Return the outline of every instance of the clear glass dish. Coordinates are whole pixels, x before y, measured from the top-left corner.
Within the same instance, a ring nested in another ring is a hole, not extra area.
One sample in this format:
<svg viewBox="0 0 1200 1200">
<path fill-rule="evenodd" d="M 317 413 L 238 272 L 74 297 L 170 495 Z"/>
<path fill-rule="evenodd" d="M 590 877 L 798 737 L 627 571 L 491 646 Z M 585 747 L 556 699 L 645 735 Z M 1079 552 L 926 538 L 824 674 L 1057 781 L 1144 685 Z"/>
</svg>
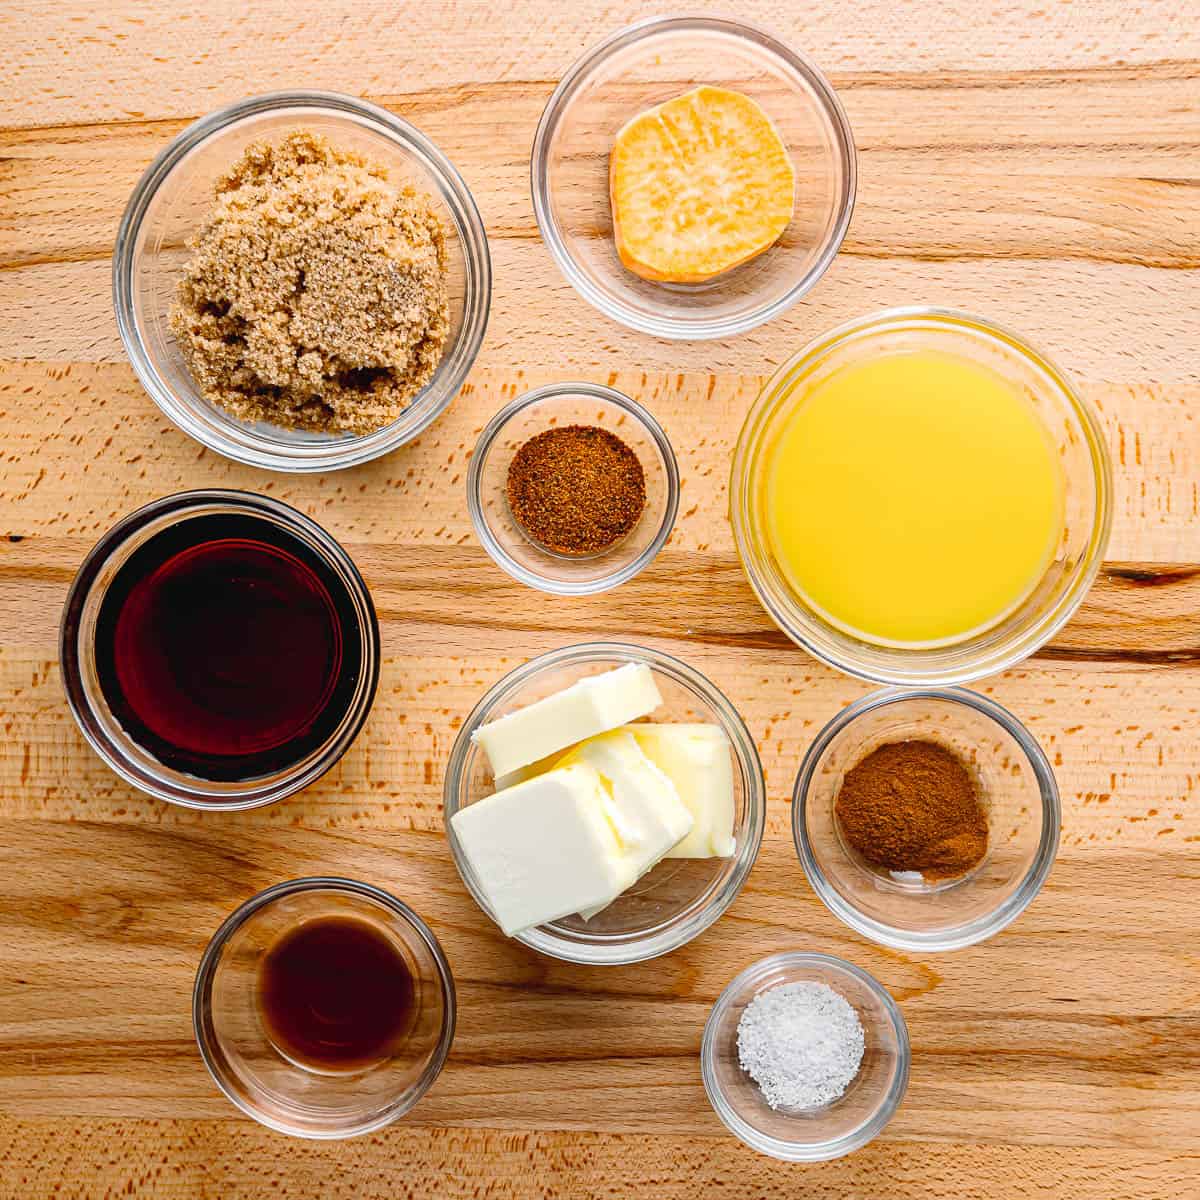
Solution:
<svg viewBox="0 0 1200 1200">
<path fill-rule="evenodd" d="M 905 1095 L 910 1067 L 910 1046 L 904 1017 L 886 989 L 867 972 L 837 957 L 817 953 L 785 952 L 761 960 L 740 973 L 721 993 L 706 1023 L 701 1047 L 701 1071 L 708 1097 L 719 1118 L 737 1137 L 757 1151 L 790 1162 L 814 1162 L 840 1157 L 867 1144 L 888 1124 Z M 856 1010 L 865 1035 L 864 1056 L 857 1075 L 840 1099 L 814 1110 L 771 1110 L 753 1079 L 739 1066 L 736 1031 L 743 1012 L 755 997 L 777 986 L 803 981 L 824 983 L 840 993 Z"/>
<path fill-rule="evenodd" d="M 279 471 L 314 472 L 353 466 L 378 457 L 413 439 L 442 413 L 454 398 L 477 356 L 486 328 L 491 297 L 491 264 L 483 223 L 467 186 L 449 160 L 413 126 L 374 104 L 334 93 L 290 91 L 250 98 L 218 110 L 187 127 L 156 157 L 135 188 L 120 224 L 113 259 L 113 297 L 121 338 L 137 376 L 151 397 L 174 423 L 204 445 L 239 462 Z M 326 135 L 336 147 L 356 151 L 388 167 L 393 181 L 419 187 L 433 197 L 449 232 L 451 331 L 437 373 L 396 421 L 366 435 L 341 435 L 284 429 L 270 424 L 239 421 L 200 396 L 169 329 L 168 314 L 189 255 L 187 244 L 211 208 L 214 184 L 254 140 L 276 140 L 299 127 Z"/>
<path fill-rule="evenodd" d="M 931 686 L 965 682 L 1004 670 L 1034 653 L 1063 627 L 1081 603 L 1101 566 L 1111 526 L 1111 465 L 1103 434 L 1095 414 L 1056 367 L 1023 340 L 980 318 L 932 308 L 892 309 L 847 323 L 815 340 L 783 364 L 762 391 L 743 426 L 735 452 L 730 483 L 730 517 L 745 573 L 764 608 L 784 633 L 823 662 L 852 675 L 879 682 Z M 771 449 L 806 387 L 845 365 L 891 352 L 934 348 L 973 359 L 997 371 L 1024 393 L 1043 423 L 1057 452 L 1064 482 L 1063 528 L 1058 546 L 1042 578 L 1024 602 L 1003 619 L 972 636 L 946 645 L 896 646 L 870 643 L 831 623 L 789 585 L 767 537 L 765 481 Z"/>
<path fill-rule="evenodd" d="M 554 958 L 594 965 L 619 965 L 647 960 L 680 948 L 714 923 L 736 898 L 756 858 L 763 835 L 765 815 L 765 788 L 760 761 L 752 738 L 732 703 L 708 680 L 681 661 L 649 648 L 614 642 L 594 642 L 572 646 L 545 654 L 510 672 L 486 693 L 463 723 L 451 752 L 444 781 L 444 813 L 446 834 L 459 875 L 482 910 L 490 915 L 487 903 L 452 829 L 451 819 L 458 810 L 493 793 L 495 784 L 485 756 L 470 740 L 479 726 L 590 676 L 633 662 L 649 665 L 665 702 L 650 718 L 656 722 L 700 722 L 720 724 L 729 738 L 735 791 L 735 854 L 725 859 L 665 859 L 590 922 L 574 916 L 519 934 L 517 940 Z"/>
<path fill-rule="evenodd" d="M 282 882 L 258 894 L 237 909 L 214 934 L 200 962 L 193 993 L 194 1030 L 201 1056 L 215 1083 L 232 1103 L 255 1120 L 281 1133 L 315 1139 L 345 1138 L 375 1131 L 399 1118 L 416 1104 L 440 1074 L 453 1040 L 456 1015 L 455 988 L 450 968 L 436 936 L 415 912 L 383 890 L 345 878 L 317 877 Z M 257 1000 L 258 974 L 263 956 L 281 936 L 306 921 L 333 916 L 352 917 L 367 921 L 388 938 L 405 961 L 415 985 L 415 1018 L 404 1042 L 389 1059 L 366 1070 L 343 1074 L 322 1073 L 301 1067 L 280 1053 L 264 1031 Z"/>
<path fill-rule="evenodd" d="M 361 729 L 372 706 L 378 682 L 380 651 L 378 622 L 368 588 L 347 552 L 316 522 L 279 501 L 243 492 L 211 489 L 180 493 L 152 502 L 122 519 L 98 542 L 81 565 L 66 599 L 60 631 L 60 663 L 69 706 L 86 740 L 115 773 L 140 790 L 159 799 L 190 808 L 237 810 L 258 807 L 287 797 L 314 782 L 341 758 Z M 362 662 L 344 715 L 325 741 L 300 760 L 267 775 L 233 781 L 210 780 L 168 767 L 131 737 L 114 715 L 100 685 L 95 651 L 97 622 L 106 593 L 123 565 L 137 549 L 159 533 L 183 521 L 215 514 L 247 515 L 275 523 L 300 540 L 329 567 L 354 609 L 356 624 L 345 632 L 356 636 Z"/>
<path fill-rule="evenodd" d="M 511 576 L 526 585 L 558 595 L 581 595 L 607 591 L 631 579 L 652 561 L 669 537 L 678 510 L 679 480 L 675 456 L 664 431 L 648 410 L 616 390 L 596 384 L 574 382 L 551 385 L 523 394 L 499 411 L 483 430 L 471 459 L 467 479 L 468 510 L 478 537 L 493 560 Z M 647 504 L 636 527 L 618 543 L 598 555 L 574 557 L 550 552 L 529 538 L 513 518 L 507 501 L 506 484 L 509 468 L 518 449 L 530 438 L 550 428 L 575 424 L 598 426 L 616 434 L 636 453 L 644 471 Z"/>
<path fill-rule="evenodd" d="M 563 274 L 585 300 L 616 321 L 655 337 L 684 340 L 727 338 L 753 328 L 785 311 L 813 286 L 834 258 L 849 225 L 856 187 L 855 146 L 848 120 L 830 84 L 812 63 L 770 35 L 739 22 L 707 17 L 673 17 L 643 21 L 616 33 L 585 53 L 566 73 L 547 104 L 536 133 L 531 155 L 531 185 L 534 208 L 541 235 Z M 754 98 L 775 122 L 796 170 L 796 205 L 792 221 L 776 245 L 750 261 L 703 284 L 656 283 L 642 279 L 622 266 L 615 247 L 609 193 L 609 153 L 615 136 L 630 117 L 703 83 L 730 88 Z"/>
<path fill-rule="evenodd" d="M 930 690 L 889 688 L 874 692 L 842 711 L 820 732 L 804 758 L 795 783 L 792 811 L 793 834 L 799 859 L 815 892 L 831 911 L 856 932 L 883 945 L 910 952 L 937 953 L 966 947 L 991 937 L 1015 920 L 1039 893 L 1052 867 L 1059 841 L 1061 814 L 1057 785 L 1047 757 L 1031 734 L 1013 715 L 993 701 L 965 689 Z M 833 808 L 845 773 L 879 745 L 917 738 L 940 743 L 957 754 L 974 774 L 989 818 L 989 846 L 984 860 L 966 876 L 933 884 L 901 880 L 870 866 L 845 846 Z"/>
</svg>

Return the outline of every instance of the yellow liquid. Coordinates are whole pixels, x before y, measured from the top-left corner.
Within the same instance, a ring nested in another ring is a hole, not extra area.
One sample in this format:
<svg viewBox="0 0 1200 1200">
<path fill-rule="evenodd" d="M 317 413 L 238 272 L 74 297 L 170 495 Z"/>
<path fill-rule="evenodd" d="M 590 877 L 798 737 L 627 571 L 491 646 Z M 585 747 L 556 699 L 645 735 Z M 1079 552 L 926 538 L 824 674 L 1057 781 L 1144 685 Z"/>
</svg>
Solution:
<svg viewBox="0 0 1200 1200">
<path fill-rule="evenodd" d="M 876 643 L 951 642 L 998 622 L 1023 601 L 1041 578 L 1057 545 L 1062 523 L 1062 477 L 1050 436 L 1028 401 L 1000 375 L 969 360 L 938 351 L 898 353 L 841 369 L 813 386 L 796 406 L 770 453 L 766 475 L 766 513 L 770 545 L 790 584 L 833 623 Z"/>
</svg>

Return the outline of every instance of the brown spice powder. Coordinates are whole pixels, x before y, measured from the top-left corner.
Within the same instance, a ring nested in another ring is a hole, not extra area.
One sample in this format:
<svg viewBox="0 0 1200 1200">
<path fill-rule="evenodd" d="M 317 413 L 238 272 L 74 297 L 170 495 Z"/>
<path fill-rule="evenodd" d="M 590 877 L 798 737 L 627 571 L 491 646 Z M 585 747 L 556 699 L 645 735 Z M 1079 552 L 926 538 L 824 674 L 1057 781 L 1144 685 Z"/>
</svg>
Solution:
<svg viewBox="0 0 1200 1200">
<path fill-rule="evenodd" d="M 568 555 L 596 554 L 612 546 L 636 527 L 645 506 L 646 492 L 643 468 L 635 452 L 617 436 L 601 427 L 574 425 L 546 430 L 520 446 L 509 468 L 506 489 L 510 512 L 528 536 L 550 551 Z"/>
<path fill-rule="evenodd" d="M 386 169 L 357 155 L 335 150 L 323 136 L 298 130 L 277 144 L 255 143 L 217 184 L 215 208 L 190 244 L 192 251 L 169 321 L 188 368 L 203 396 L 239 419 L 315 431 L 364 434 L 394 421 L 435 373 L 450 330 L 446 229 L 427 194 L 389 183 Z"/>
<path fill-rule="evenodd" d="M 846 774 L 835 803 L 835 813 L 848 844 L 871 865 L 889 871 L 918 871 L 929 881 L 963 875 L 981 861 L 988 848 L 988 821 L 970 771 L 956 755 L 937 743 L 916 740 L 885 744 L 870 753 Z"/>
</svg>

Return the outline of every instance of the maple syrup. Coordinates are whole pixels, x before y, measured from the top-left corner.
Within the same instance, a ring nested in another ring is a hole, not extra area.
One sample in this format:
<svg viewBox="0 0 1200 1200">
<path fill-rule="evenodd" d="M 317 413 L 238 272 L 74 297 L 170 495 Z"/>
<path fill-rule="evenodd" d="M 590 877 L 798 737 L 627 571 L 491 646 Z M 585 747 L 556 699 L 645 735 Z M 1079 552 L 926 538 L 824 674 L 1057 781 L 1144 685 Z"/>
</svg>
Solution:
<svg viewBox="0 0 1200 1200">
<path fill-rule="evenodd" d="M 96 624 L 95 658 L 99 685 L 113 714 L 129 736 L 169 768 L 217 781 L 252 779 L 290 767 L 324 743 L 346 715 L 362 668 L 363 648 L 351 598 L 333 570 L 298 537 L 265 518 L 239 514 L 211 514 L 188 519 L 150 538 L 120 567 L 103 600 Z"/>
</svg>

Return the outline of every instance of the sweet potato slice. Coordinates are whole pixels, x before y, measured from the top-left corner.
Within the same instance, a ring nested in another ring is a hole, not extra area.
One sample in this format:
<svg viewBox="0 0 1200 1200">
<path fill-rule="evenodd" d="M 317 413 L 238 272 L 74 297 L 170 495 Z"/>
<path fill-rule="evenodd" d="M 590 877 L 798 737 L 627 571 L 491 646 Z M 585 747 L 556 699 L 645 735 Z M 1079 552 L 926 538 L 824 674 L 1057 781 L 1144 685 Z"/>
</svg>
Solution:
<svg viewBox="0 0 1200 1200">
<path fill-rule="evenodd" d="M 705 282 L 760 254 L 776 242 L 793 217 L 795 171 L 776 128 L 757 103 L 739 92 L 703 85 L 633 117 L 618 133 L 610 155 L 610 192 L 617 252 L 625 268 L 648 280 L 687 283 Z"/>
</svg>

